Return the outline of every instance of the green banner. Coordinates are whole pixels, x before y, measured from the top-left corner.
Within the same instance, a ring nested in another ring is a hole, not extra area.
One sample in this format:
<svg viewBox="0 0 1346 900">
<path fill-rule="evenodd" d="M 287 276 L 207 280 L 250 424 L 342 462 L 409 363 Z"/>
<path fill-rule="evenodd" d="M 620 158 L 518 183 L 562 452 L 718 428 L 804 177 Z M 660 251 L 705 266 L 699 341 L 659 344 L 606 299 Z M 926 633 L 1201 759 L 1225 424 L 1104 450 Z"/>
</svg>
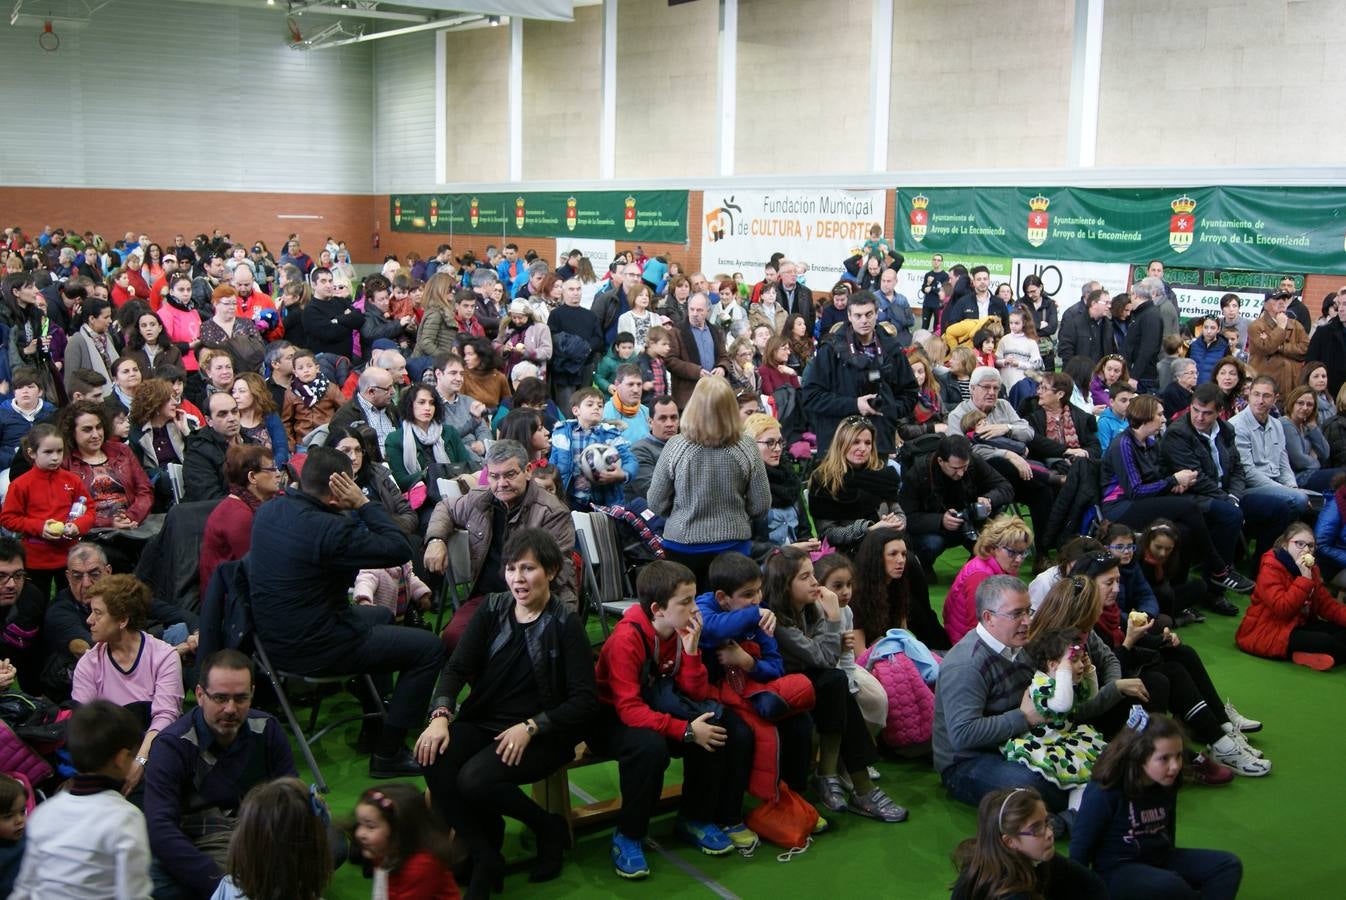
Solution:
<svg viewBox="0 0 1346 900">
<path fill-rule="evenodd" d="M 897 220 L 902 250 L 1142 264 L 1152 258 L 1183 267 L 1264 271 L 1335 272 L 1346 266 L 1346 188 L 1211 187 L 1187 189 L 1104 190 L 1062 187 L 1046 188 L 965 188 L 897 189 Z"/>
<path fill-rule="evenodd" d="M 441 234 L 470 234 L 509 237 L 568 237 L 686 244 L 688 237 L 687 223 L 688 195 L 686 191 L 588 191 L 571 193 L 553 192 L 391 195 L 390 214 L 393 231 Z"/>
</svg>

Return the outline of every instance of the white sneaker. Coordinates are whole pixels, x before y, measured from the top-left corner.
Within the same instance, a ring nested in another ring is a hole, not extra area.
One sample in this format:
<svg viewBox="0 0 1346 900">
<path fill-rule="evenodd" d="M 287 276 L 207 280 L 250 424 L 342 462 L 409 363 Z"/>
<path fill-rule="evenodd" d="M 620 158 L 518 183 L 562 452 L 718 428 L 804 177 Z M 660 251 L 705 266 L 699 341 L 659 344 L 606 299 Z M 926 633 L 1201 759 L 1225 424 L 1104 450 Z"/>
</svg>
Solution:
<svg viewBox="0 0 1346 900">
<path fill-rule="evenodd" d="M 1233 770 L 1236 774 L 1248 777 L 1263 777 L 1271 772 L 1271 761 L 1257 758 L 1247 751 L 1228 734 L 1209 747 L 1211 757 Z"/>
<path fill-rule="evenodd" d="M 1258 749 L 1252 746 L 1244 734 L 1233 727 L 1232 723 L 1227 723 L 1221 726 L 1227 735 L 1250 754 L 1260 759 L 1264 757 L 1264 753 Z"/>
<path fill-rule="evenodd" d="M 1244 717 L 1227 699 L 1223 708 L 1231 724 L 1238 730 L 1245 733 L 1254 733 L 1262 730 L 1263 722 Z"/>
<path fill-rule="evenodd" d="M 872 781 L 877 781 L 881 779 L 881 774 L 877 768 L 873 766 L 867 766 L 867 773 L 871 780 Z"/>
</svg>

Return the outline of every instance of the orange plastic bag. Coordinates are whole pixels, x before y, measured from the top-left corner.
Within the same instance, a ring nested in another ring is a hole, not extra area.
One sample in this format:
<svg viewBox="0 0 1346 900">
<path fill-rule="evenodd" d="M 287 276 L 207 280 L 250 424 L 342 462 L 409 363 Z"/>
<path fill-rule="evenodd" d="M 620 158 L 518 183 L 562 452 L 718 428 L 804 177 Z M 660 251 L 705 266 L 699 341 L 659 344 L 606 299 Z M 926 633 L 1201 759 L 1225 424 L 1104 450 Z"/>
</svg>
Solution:
<svg viewBox="0 0 1346 900">
<path fill-rule="evenodd" d="M 749 813 L 745 824 L 761 838 L 785 849 L 801 851 L 809 845 L 813 831 L 819 819 L 819 814 L 812 805 L 782 782 L 778 786 L 779 798 L 773 802 L 765 802 Z"/>
</svg>

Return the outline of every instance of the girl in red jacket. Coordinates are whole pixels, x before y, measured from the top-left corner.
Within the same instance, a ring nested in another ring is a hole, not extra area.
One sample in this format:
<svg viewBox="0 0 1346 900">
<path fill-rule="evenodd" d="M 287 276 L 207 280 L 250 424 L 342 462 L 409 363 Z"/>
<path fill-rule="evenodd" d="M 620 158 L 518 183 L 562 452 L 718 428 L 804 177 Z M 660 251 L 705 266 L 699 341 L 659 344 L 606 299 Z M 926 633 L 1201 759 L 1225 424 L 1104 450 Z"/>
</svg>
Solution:
<svg viewBox="0 0 1346 900">
<path fill-rule="evenodd" d="M 1346 605 L 1333 598 L 1324 585 L 1313 554 L 1316 549 L 1313 529 L 1307 523 L 1295 522 L 1290 525 L 1271 550 L 1264 554 L 1249 608 L 1236 634 L 1236 642 L 1242 651 L 1263 657 L 1283 659 L 1288 657 L 1294 662 L 1323 672 L 1346 661 Z"/>
<path fill-rule="evenodd" d="M 25 438 L 23 448 L 34 466 L 11 483 L 0 514 L 0 526 L 20 535 L 25 543 L 27 577 L 49 598 L 53 580 L 65 570 L 67 552 L 94 524 L 95 514 L 87 498 L 87 491 L 79 477 L 60 468 L 66 451 L 64 440 L 54 426 L 44 423 L 33 427 Z M 77 504 L 82 504 L 83 510 L 73 510 Z"/>
<path fill-rule="evenodd" d="M 366 860 L 374 866 L 374 896 L 395 900 L 458 900 L 460 893 L 450 867 L 448 829 L 435 818 L 421 791 L 411 784 L 397 783 L 364 791 L 356 805 L 354 838 Z"/>
</svg>

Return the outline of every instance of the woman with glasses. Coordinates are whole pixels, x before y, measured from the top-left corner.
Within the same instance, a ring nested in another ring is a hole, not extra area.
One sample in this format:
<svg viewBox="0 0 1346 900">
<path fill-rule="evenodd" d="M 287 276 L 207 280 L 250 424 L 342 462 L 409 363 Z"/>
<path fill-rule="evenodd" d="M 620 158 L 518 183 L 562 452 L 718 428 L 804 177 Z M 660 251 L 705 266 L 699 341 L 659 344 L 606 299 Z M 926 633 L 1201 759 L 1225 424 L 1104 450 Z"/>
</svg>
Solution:
<svg viewBox="0 0 1346 900">
<path fill-rule="evenodd" d="M 809 479 L 809 504 L 818 535 L 842 552 L 850 554 L 871 529 L 882 527 L 901 529 L 906 528 L 906 517 L 898 501 L 900 479 L 896 470 L 884 464 L 876 452 L 875 426 L 868 418 L 852 415 L 842 420 L 835 432 L 827 452 Z"/>
<path fill-rule="evenodd" d="M 754 521 L 752 557 L 761 561 L 772 548 L 791 545 L 806 552 L 815 552 L 821 543 L 814 538 L 803 500 L 802 485 L 792 463 L 784 459 L 785 444 L 779 421 L 765 413 L 754 413 L 744 421 L 744 431 L 753 440 L 765 466 L 771 497 L 771 505 L 765 516 Z"/>
<path fill-rule="evenodd" d="M 334 428 L 327 437 L 326 446 L 340 451 L 351 460 L 354 481 L 369 500 L 381 504 L 401 530 L 408 535 L 416 534 L 419 522 L 416 512 L 412 509 L 406 497 L 398 487 L 388 467 L 380 461 L 375 431 L 365 423 L 359 422 L 349 426 Z"/>
<path fill-rule="evenodd" d="M 949 588 L 943 608 L 944 627 L 951 646 L 976 626 L 977 613 L 975 595 L 979 585 L 993 575 L 1017 575 L 1033 543 L 1033 534 L 1025 521 L 1017 516 L 1000 516 L 989 521 L 983 528 L 973 548 L 973 557 L 960 571 Z"/>
<path fill-rule="evenodd" d="M 1050 606 L 1052 593 L 1034 617 L 1032 634 L 1051 627 L 1078 627 L 1089 634 L 1089 652 L 1099 670 L 1100 700 L 1084 718 L 1094 722 L 1106 735 L 1113 736 L 1123 725 L 1128 704 L 1116 704 L 1120 696 L 1132 697 L 1153 712 L 1168 712 L 1180 720 L 1192 738 L 1207 748 L 1193 763 L 1195 777 L 1203 783 L 1220 784 L 1230 781 L 1231 772 L 1255 778 L 1269 773 L 1272 764 L 1248 743 L 1242 732 L 1261 730 L 1261 723 L 1244 717 L 1221 697 L 1197 652 L 1170 631 L 1154 632 L 1155 621 L 1147 616 L 1144 624 L 1122 613 L 1118 601 L 1122 584 L 1119 560 L 1110 551 L 1078 559 L 1071 567 L 1071 575 L 1087 578 L 1096 592 L 1097 606 L 1085 617 L 1077 607 L 1066 612 Z M 1099 664 L 1099 654 L 1106 653 L 1113 661 L 1107 667 Z M 1073 578 L 1064 580 L 1055 590 L 1071 585 Z M 1116 685 L 1110 693 L 1104 686 L 1106 681 Z"/>
<path fill-rule="evenodd" d="M 130 575 L 108 575 L 94 584 L 89 593 L 90 613 L 88 623 L 95 643 L 91 649 L 80 657 L 74 672 L 71 698 L 80 705 L 100 698 L 132 710 L 147 731 L 120 790 L 124 796 L 133 793 L 141 781 L 153 741 L 159 732 L 174 722 L 181 715 L 183 695 L 182 663 L 174 647 L 144 632 L 151 601 L 149 588 Z"/>
<path fill-rule="evenodd" d="M 1187 532 L 1195 557 L 1202 560 L 1205 576 L 1212 587 L 1247 594 L 1254 584 L 1231 565 L 1239 523 L 1224 520 L 1224 509 L 1236 510 L 1225 504 L 1211 504 L 1206 515 L 1196 499 L 1183 494 L 1197 482 L 1200 473 L 1191 469 L 1172 471 L 1161 462 L 1157 446 L 1157 435 L 1166 424 L 1162 406 L 1152 395 L 1141 395 L 1132 400 L 1127 412 L 1128 427 L 1119 433 L 1110 444 L 1103 460 L 1102 510 L 1106 519 L 1142 528 L 1158 517 L 1174 521 Z M 1219 548 L 1213 541 L 1212 531 L 1219 535 Z M 1213 518 L 1208 526 L 1207 513 Z"/>
<path fill-rule="evenodd" d="M 1240 649 L 1249 654 L 1276 659 L 1286 659 L 1315 670 L 1324 671 L 1346 662 L 1346 605 L 1335 599 L 1324 584 L 1314 551 L 1323 549 L 1306 523 L 1294 522 L 1263 557 L 1250 607 L 1236 634 L 1236 641 Z M 1337 522 L 1346 519 L 1341 513 L 1342 491 L 1324 511 L 1319 523 L 1332 511 Z"/>
<path fill-rule="evenodd" d="M 282 486 L 281 472 L 271 450 L 266 447 L 251 443 L 231 446 L 226 453 L 224 470 L 229 489 L 228 495 L 211 512 L 207 519 L 200 552 L 200 596 L 205 596 L 211 576 L 220 563 L 241 559 L 250 550 L 254 513 L 260 505 L 276 496 Z"/>
</svg>

